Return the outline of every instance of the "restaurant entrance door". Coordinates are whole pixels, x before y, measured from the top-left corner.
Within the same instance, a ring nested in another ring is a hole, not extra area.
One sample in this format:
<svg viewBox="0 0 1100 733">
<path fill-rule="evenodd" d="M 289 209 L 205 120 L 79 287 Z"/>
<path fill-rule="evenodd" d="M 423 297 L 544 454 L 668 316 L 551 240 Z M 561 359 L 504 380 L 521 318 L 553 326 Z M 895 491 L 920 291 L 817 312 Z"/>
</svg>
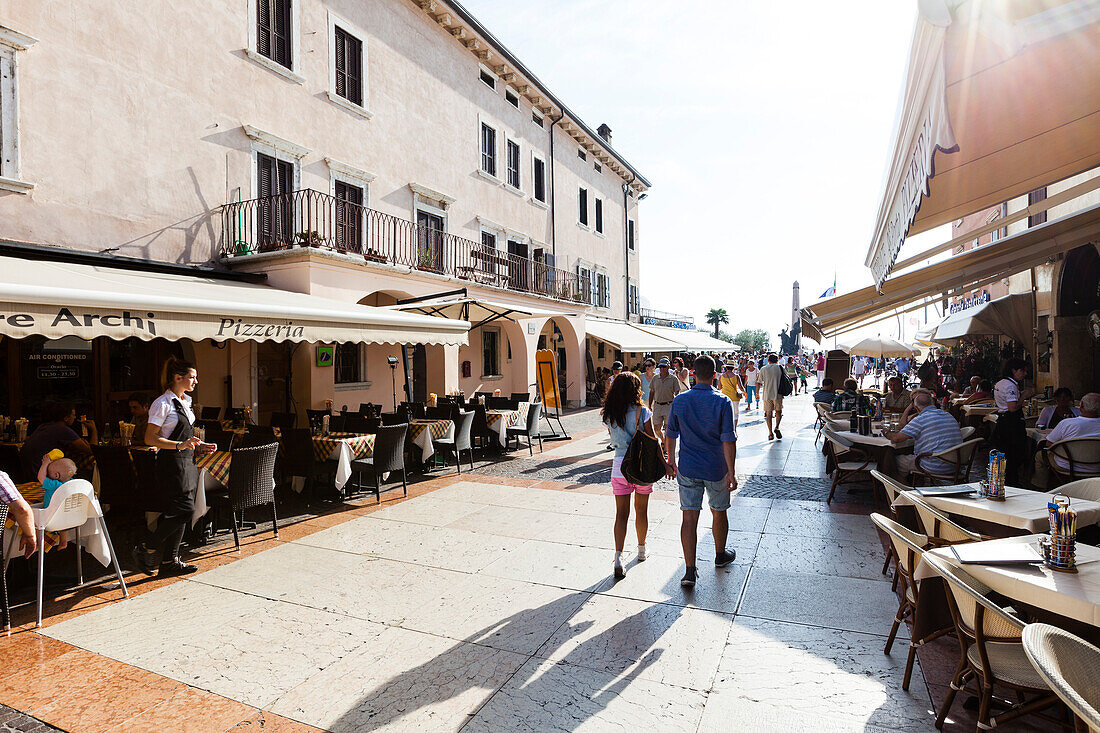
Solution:
<svg viewBox="0 0 1100 733">
<path fill-rule="evenodd" d="M 290 393 L 291 357 L 294 345 L 287 343 L 262 342 L 257 345 L 257 416 L 261 424 L 267 424 L 272 412 L 293 412 Z"/>
<path fill-rule="evenodd" d="M 1089 314 L 1100 310 L 1100 256 L 1095 245 L 1088 244 L 1067 253 L 1059 286 L 1057 315 L 1054 320 L 1055 351 L 1059 364 L 1055 378 L 1055 386 L 1068 386 L 1076 395 L 1095 390 L 1100 383 L 1100 343 L 1092 336 L 1088 321 Z"/>
</svg>

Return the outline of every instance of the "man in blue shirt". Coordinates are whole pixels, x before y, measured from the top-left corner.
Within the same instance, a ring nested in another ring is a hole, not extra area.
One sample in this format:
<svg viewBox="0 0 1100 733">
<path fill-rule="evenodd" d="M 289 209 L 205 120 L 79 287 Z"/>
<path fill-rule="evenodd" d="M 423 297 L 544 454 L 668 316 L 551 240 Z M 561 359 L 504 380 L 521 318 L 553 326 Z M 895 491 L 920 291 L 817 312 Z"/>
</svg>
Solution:
<svg viewBox="0 0 1100 733">
<path fill-rule="evenodd" d="M 665 440 L 670 476 L 677 479 L 682 512 L 681 541 L 687 570 L 680 584 L 685 587 L 693 587 L 697 579 L 696 556 L 697 526 L 705 490 L 713 516 L 713 532 L 716 550 L 715 567 L 723 567 L 733 562 L 736 556 L 735 550 L 725 550 L 728 531 L 727 511 L 730 506 L 730 492 L 738 487 L 735 473 L 736 441 L 732 401 L 712 386 L 715 374 L 715 361 L 705 354 L 694 361 L 695 383 L 693 388 L 677 396 L 673 401 L 665 433 Z M 678 438 L 680 442 L 679 457 L 676 450 Z"/>
</svg>

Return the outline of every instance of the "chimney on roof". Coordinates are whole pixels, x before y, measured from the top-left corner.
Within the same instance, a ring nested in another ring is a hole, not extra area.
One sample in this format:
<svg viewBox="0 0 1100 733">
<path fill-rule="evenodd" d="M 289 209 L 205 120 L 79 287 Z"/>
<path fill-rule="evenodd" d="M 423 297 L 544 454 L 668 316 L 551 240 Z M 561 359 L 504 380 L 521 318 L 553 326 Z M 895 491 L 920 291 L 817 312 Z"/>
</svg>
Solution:
<svg viewBox="0 0 1100 733">
<path fill-rule="evenodd" d="M 597 130 L 598 135 L 610 146 L 612 143 L 612 130 L 606 123 L 602 123 Z"/>
</svg>

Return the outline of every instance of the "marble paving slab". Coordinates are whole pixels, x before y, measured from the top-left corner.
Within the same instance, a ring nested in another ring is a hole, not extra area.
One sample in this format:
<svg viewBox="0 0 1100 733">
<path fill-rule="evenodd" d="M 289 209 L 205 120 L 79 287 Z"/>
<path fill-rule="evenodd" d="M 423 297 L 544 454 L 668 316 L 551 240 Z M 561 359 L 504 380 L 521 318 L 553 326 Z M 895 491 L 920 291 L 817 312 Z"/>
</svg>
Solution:
<svg viewBox="0 0 1100 733">
<path fill-rule="evenodd" d="M 833 629 L 868 632 L 887 636 L 898 607 L 897 597 L 889 591 L 889 585 L 877 580 L 805 573 L 796 573 L 755 566 L 751 570 L 737 615 L 812 625 Z M 907 635 L 904 624 L 898 638 Z"/>
<path fill-rule="evenodd" d="M 573 515 L 557 514 L 552 512 L 505 506 L 491 505 L 482 508 L 447 525 L 447 528 L 464 530 L 526 540 L 539 538 L 542 533 L 554 525 L 567 523 L 571 526 L 575 522 L 590 518 Z"/>
<path fill-rule="evenodd" d="M 775 569 L 801 573 L 834 575 L 890 582 L 889 578 L 881 574 L 885 553 L 880 541 L 859 542 L 764 533 L 762 537 L 756 557 L 755 567 Z"/>
<path fill-rule="evenodd" d="M 869 542 L 879 541 L 876 528 L 867 516 L 810 511 L 775 506 L 771 511 L 763 528 L 764 533 L 788 536 L 814 537 L 846 541 Z"/>
<path fill-rule="evenodd" d="M 660 684 L 649 680 L 625 677 L 563 663 L 531 659 L 489 701 L 471 720 L 464 730 L 473 733 L 498 733 L 503 730 L 536 733 L 595 733 L 605 731 L 659 731 L 663 733 L 692 733 L 697 729 L 705 699 L 704 693 Z"/>
<path fill-rule="evenodd" d="M 375 518 L 396 521 L 402 521 L 433 526 L 445 526 L 484 507 L 483 503 L 442 498 L 432 493 L 391 506 L 386 507 L 369 515 Z"/>
<path fill-rule="evenodd" d="M 335 732 L 432 730 L 457 731 L 526 660 L 526 656 L 395 627 L 389 627 L 355 650 L 284 693 L 266 709 L 279 715 Z"/>
<path fill-rule="evenodd" d="M 480 569 L 479 574 L 525 581 L 581 591 L 594 591 L 611 582 L 613 553 L 602 549 L 534 540 L 530 540 Z"/>
<path fill-rule="evenodd" d="M 659 604 L 597 594 L 585 602 L 569 620 L 536 652 L 539 657 L 586 667 L 618 676 L 635 677 L 696 690 L 708 690 L 713 680 L 732 619 L 731 615 L 667 604 Z"/>
<path fill-rule="evenodd" d="M 736 719 L 745 730 L 931 730 L 929 697 L 919 670 L 915 669 L 909 693 L 899 688 L 906 658 L 904 653 L 883 654 L 880 636 L 738 617 L 733 625 L 705 711 L 701 730 L 728 730 L 729 721 Z"/>
<path fill-rule="evenodd" d="M 680 586 L 680 581 L 684 574 L 685 567 L 682 559 L 663 556 L 652 556 L 642 563 L 632 561 L 626 565 L 626 577 L 601 590 L 600 594 L 658 603 L 667 603 L 731 614 L 737 610 L 748 574 L 748 566 L 735 564 L 722 568 L 716 568 L 711 564 L 699 564 L 697 585 L 692 589 L 686 589 Z"/>
</svg>

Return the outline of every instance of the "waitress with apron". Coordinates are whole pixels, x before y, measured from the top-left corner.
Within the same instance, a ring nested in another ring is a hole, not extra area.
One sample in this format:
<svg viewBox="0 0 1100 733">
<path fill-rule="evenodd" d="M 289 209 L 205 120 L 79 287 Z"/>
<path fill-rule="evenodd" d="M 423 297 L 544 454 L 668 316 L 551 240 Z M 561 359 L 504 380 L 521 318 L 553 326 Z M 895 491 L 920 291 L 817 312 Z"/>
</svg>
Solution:
<svg viewBox="0 0 1100 733">
<path fill-rule="evenodd" d="M 994 385 L 994 396 L 998 416 L 992 436 L 994 446 L 1006 456 L 1006 484 L 1017 487 L 1023 487 L 1023 469 L 1027 459 L 1028 445 L 1024 415 L 1022 409 L 1022 400 L 1026 399 L 1034 394 L 1034 390 L 1029 389 L 1021 391 L 1020 382 L 1025 378 L 1027 371 L 1027 363 L 1019 359 L 1009 359 L 1005 367 L 1005 377 Z"/>
<path fill-rule="evenodd" d="M 134 547 L 132 555 L 138 569 L 148 575 L 171 576 L 195 572 L 198 567 L 183 562 L 179 556 L 179 547 L 193 513 L 199 474 L 194 460 L 196 449 L 204 453 L 214 449 L 214 445 L 201 442 L 193 433 L 195 418 L 191 406 L 192 400 L 189 394 L 198 384 L 196 368 L 189 362 L 171 360 L 167 366 L 167 390 L 150 405 L 145 440 L 146 445 L 157 449 L 154 487 L 141 487 L 147 491 L 147 511 L 160 513 L 156 530 L 149 531 L 145 540 Z"/>
</svg>

